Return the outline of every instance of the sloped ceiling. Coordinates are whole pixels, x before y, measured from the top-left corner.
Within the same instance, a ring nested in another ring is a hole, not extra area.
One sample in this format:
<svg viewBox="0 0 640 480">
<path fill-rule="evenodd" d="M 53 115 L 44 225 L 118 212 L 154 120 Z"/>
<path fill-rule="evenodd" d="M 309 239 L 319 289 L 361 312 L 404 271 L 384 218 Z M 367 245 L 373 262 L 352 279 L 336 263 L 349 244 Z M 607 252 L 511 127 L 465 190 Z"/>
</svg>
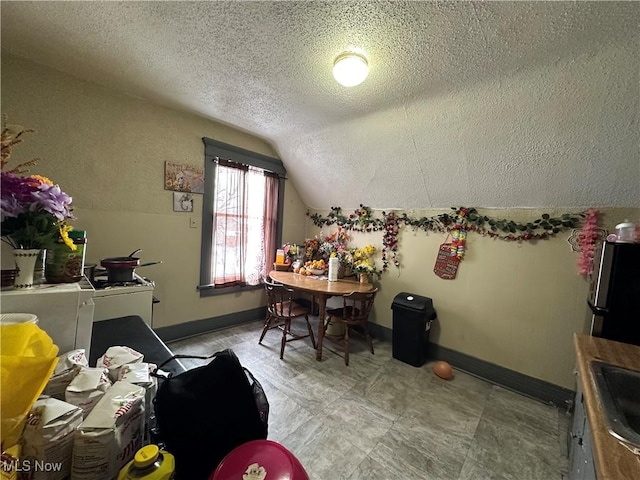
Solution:
<svg viewBox="0 0 640 480">
<path fill-rule="evenodd" d="M 640 205 L 639 100 L 640 4 L 633 2 L 269 2 L 1 2 L 2 49 L 124 93 L 227 123 L 268 140 L 279 154 L 304 201 L 310 208 L 355 207 L 362 203 L 373 208 L 438 208 L 460 205 L 492 207 L 603 206 L 636 207 Z M 337 85 L 330 72 L 336 55 L 354 46 L 365 50 L 371 70 L 366 82 L 350 89 Z"/>
</svg>

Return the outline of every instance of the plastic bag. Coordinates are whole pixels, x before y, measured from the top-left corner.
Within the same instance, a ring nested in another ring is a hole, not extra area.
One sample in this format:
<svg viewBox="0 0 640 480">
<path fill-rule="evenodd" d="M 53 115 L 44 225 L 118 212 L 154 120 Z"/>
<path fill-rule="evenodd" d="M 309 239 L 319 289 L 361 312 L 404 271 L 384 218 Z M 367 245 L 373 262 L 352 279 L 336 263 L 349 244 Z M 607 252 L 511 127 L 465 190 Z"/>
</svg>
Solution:
<svg viewBox="0 0 640 480">
<path fill-rule="evenodd" d="M 58 360 L 58 348 L 46 332 L 34 324 L 29 323 L 0 326 L 0 389 L 1 434 L 2 448 L 6 449 L 18 442 L 27 416 L 38 397 L 42 392 L 52 373 Z"/>
</svg>

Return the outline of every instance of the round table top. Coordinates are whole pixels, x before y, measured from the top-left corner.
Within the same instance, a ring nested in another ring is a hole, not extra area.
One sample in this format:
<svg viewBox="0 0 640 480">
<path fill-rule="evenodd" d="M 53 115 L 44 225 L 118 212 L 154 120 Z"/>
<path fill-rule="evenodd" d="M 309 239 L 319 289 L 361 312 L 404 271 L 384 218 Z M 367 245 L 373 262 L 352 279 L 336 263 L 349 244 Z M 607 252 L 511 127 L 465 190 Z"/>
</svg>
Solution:
<svg viewBox="0 0 640 480">
<path fill-rule="evenodd" d="M 340 279 L 336 281 L 329 282 L 327 278 L 314 278 L 290 272 L 272 270 L 269 275 L 273 280 L 294 289 L 319 294 L 327 294 L 333 296 L 343 295 L 355 292 L 367 292 L 374 289 L 374 285 L 367 283 L 360 283 L 354 280 Z"/>
</svg>

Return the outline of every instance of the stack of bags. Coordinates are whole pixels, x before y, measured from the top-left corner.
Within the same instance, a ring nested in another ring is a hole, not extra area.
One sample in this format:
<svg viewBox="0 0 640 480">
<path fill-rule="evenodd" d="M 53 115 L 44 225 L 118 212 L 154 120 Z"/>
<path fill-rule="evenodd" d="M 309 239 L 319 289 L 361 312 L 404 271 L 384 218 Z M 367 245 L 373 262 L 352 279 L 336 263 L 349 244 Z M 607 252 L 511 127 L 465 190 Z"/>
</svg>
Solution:
<svg viewBox="0 0 640 480">
<path fill-rule="evenodd" d="M 120 469 L 131 460 L 138 449 L 149 442 L 147 430 L 152 408 L 151 403 L 157 388 L 156 379 L 150 374 L 157 366 L 143 362 L 143 355 L 129 347 L 115 346 L 110 348 L 98 360 L 95 367 L 89 367 L 84 350 L 74 350 L 58 357 L 58 363 L 41 396 L 35 403 L 28 418 L 22 437 L 21 469 L 29 479 L 61 480 L 69 477 L 73 480 L 102 480 L 116 478 Z"/>
</svg>

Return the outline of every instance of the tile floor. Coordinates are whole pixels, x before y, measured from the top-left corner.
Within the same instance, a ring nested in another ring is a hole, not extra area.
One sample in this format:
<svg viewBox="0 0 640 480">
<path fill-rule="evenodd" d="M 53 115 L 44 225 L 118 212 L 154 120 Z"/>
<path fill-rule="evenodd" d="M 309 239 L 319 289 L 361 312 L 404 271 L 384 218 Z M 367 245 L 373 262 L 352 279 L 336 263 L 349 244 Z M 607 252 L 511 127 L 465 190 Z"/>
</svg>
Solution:
<svg viewBox="0 0 640 480">
<path fill-rule="evenodd" d="M 262 384 L 270 404 L 269 438 L 287 447 L 301 461 L 312 480 L 414 480 L 493 479 L 544 480 L 565 478 L 568 464 L 566 456 L 566 432 L 571 419 L 565 412 L 458 371 L 453 380 L 446 381 L 434 376 L 429 363 L 417 368 L 394 359 L 390 343 L 374 341 L 375 355 L 371 355 L 361 339 L 353 341 L 350 366 L 346 367 L 337 346 L 325 343 L 323 362 L 317 362 L 308 338 L 287 344 L 283 361 L 279 359 L 280 331 L 270 330 L 261 345 L 257 344 L 263 322 L 257 321 L 168 344 L 174 353 L 204 355 L 231 347 L 242 362 Z M 201 360 L 183 360 L 187 368 L 203 364 Z"/>
</svg>

